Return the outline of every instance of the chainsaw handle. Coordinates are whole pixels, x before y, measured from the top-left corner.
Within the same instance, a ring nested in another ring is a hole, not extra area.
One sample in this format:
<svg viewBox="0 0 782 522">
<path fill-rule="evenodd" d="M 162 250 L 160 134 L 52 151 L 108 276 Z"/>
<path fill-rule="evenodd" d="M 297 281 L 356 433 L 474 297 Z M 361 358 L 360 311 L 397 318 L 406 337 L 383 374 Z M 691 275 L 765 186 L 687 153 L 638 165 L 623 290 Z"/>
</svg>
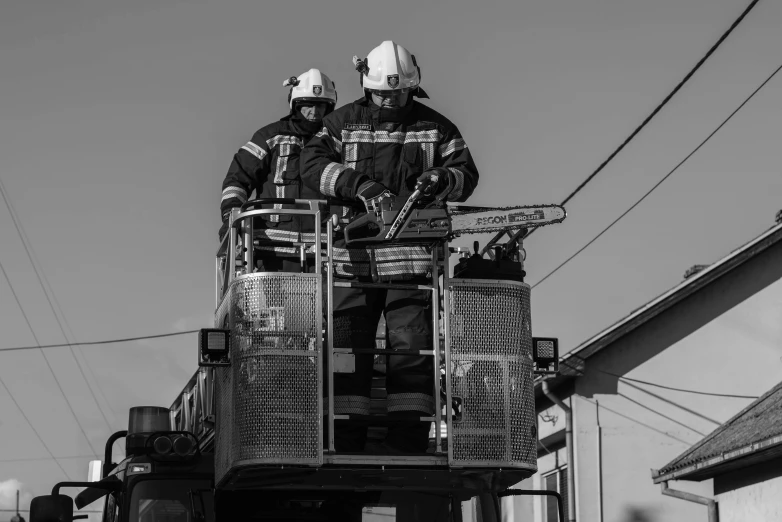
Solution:
<svg viewBox="0 0 782 522">
<path fill-rule="evenodd" d="M 360 241 L 375 242 L 382 240 L 384 235 L 383 227 L 378 225 L 376 214 L 367 213 L 351 221 L 343 229 L 345 244 L 350 245 Z M 378 232 L 373 236 L 362 235 L 356 238 L 356 233 L 363 228 L 370 229 L 374 228 Z"/>
</svg>

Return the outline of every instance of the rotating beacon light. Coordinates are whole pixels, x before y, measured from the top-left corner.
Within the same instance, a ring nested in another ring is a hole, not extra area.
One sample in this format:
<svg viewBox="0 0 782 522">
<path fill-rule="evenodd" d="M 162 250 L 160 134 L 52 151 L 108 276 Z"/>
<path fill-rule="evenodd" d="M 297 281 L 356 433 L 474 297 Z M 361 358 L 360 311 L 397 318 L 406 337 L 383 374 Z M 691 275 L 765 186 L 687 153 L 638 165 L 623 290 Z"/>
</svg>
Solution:
<svg viewBox="0 0 782 522">
<path fill-rule="evenodd" d="M 168 408 L 151 406 L 132 407 L 129 413 L 128 432 L 126 439 L 126 455 L 138 455 L 149 452 L 145 449 L 148 437 L 154 433 L 161 432 L 171 431 L 170 411 Z"/>
<path fill-rule="evenodd" d="M 128 455 L 138 456 L 147 455 L 154 460 L 177 461 L 187 460 L 197 453 L 197 442 L 195 436 L 189 432 L 172 430 L 171 412 L 166 407 L 131 407 L 129 422 L 128 434 L 126 440 L 126 451 Z"/>
</svg>

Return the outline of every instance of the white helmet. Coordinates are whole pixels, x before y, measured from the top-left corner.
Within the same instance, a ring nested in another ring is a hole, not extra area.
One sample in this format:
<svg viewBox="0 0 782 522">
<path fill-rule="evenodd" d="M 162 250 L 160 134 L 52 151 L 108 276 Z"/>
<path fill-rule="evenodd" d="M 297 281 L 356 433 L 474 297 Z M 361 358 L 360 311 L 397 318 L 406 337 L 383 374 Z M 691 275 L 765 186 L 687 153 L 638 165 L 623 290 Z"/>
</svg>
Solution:
<svg viewBox="0 0 782 522">
<path fill-rule="evenodd" d="M 354 56 L 353 61 L 356 68 L 361 74 L 362 85 L 364 89 L 383 91 L 389 91 L 416 88 L 420 82 L 420 71 L 415 58 L 408 50 L 392 41 L 384 41 L 381 45 L 372 50 L 364 61 L 360 60 Z"/>
<path fill-rule="evenodd" d="M 330 104 L 332 108 L 336 105 L 337 99 L 337 93 L 334 82 L 317 69 L 313 68 L 297 77 L 291 77 L 285 80 L 282 86 L 291 86 L 288 98 L 290 108 L 293 108 L 294 102 L 299 101 L 322 102 Z"/>
</svg>

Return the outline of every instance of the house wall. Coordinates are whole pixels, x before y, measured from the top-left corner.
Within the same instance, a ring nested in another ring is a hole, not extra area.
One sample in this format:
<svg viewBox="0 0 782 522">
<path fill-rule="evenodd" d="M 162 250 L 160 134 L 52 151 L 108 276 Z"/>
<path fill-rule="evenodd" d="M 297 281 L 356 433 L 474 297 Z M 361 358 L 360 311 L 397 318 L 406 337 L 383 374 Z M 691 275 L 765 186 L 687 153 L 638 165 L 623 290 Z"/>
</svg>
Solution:
<svg viewBox="0 0 782 522">
<path fill-rule="evenodd" d="M 597 509 L 597 422 L 595 400 L 599 403 L 603 440 L 604 522 L 625 522 L 633 509 L 645 511 L 650 521 L 707 521 L 705 507 L 662 495 L 650 479 L 650 469 L 663 466 L 750 403 L 751 399 L 735 399 L 682 393 L 635 384 L 662 398 L 655 398 L 598 370 L 607 371 L 628 377 L 682 388 L 734 394 L 759 396 L 778 383 L 782 362 L 782 281 L 778 280 L 705 324 L 698 324 L 706 311 L 695 313 L 670 313 L 618 341 L 601 356 L 590 360 L 587 366 L 588 377 L 577 381 L 575 402 L 577 489 L 579 504 L 579 521 L 599 520 Z M 671 483 L 670 487 L 713 498 L 711 480 L 700 483 L 684 482 Z M 719 294 L 704 293 L 693 297 L 688 308 L 724 307 Z M 688 329 L 692 332 L 659 351 L 660 339 Z M 661 400 L 666 399 L 715 421 L 710 421 Z M 738 278 L 723 288 L 727 300 L 731 285 L 738 285 L 742 280 Z M 602 393 L 614 387 L 617 393 Z M 768 261 L 779 262 L 774 255 Z M 654 354 L 645 360 L 645 353 Z"/>
<path fill-rule="evenodd" d="M 620 339 L 601 354 L 587 361 L 587 374 L 576 382 L 573 404 L 575 429 L 577 521 L 600 522 L 598 488 L 598 410 L 602 434 L 603 522 L 695 522 L 707 520 L 707 507 L 661 495 L 659 487 L 652 483 L 650 469 L 662 467 L 750 403 L 750 399 L 726 398 L 691 394 L 639 385 L 662 398 L 655 398 L 601 371 L 675 387 L 732 394 L 759 396 L 778 383 L 782 362 L 782 281 L 768 274 L 769 267 L 757 264 L 754 268 L 774 281 L 753 295 L 741 299 L 731 307 L 718 301 L 729 298 L 743 280 L 739 277 L 727 282 L 720 292 L 706 292 L 692 297 L 686 307 L 675 308 L 651 323 Z M 670 482 L 670 487 L 713 498 L 714 492 L 711 481 L 697 482 Z M 541 475 L 547 468 L 547 457 L 539 459 L 539 472 L 532 482 L 539 488 Z M 540 521 L 533 513 L 515 520 Z M 776 254 L 765 259 L 767 263 L 782 263 Z M 689 413 L 665 401 L 665 399 L 698 413 Z M 672 341 L 661 348 L 661 338 Z M 715 315 L 714 320 L 702 321 L 710 315 Z"/>
<path fill-rule="evenodd" d="M 616 396 L 598 396 L 602 444 L 600 457 L 598 449 L 597 408 L 594 403 L 578 396 L 574 402 L 576 425 L 576 489 L 578 502 L 577 521 L 627 522 L 637 520 L 661 522 L 707 522 L 706 507 L 661 495 L 660 488 L 652 483 L 650 469 L 672 460 L 698 439 L 685 429 L 666 426 L 654 415 Z M 711 480 L 703 483 L 684 483 L 676 488 L 707 496 L 712 494 Z M 599 484 L 602 478 L 603 518 L 600 518 Z M 605 409 L 609 408 L 648 426 L 641 425 Z M 661 434 L 648 427 L 659 429 Z"/>
<path fill-rule="evenodd" d="M 717 496 L 720 522 L 777 522 L 782 520 L 782 476 L 773 479 L 728 491 Z"/>
<path fill-rule="evenodd" d="M 531 522 L 533 514 L 535 498 L 527 496 L 510 496 L 501 499 L 501 509 L 502 513 L 501 522 Z M 514 487 L 518 489 L 534 489 L 533 479 L 531 478 L 523 481 Z"/>
</svg>

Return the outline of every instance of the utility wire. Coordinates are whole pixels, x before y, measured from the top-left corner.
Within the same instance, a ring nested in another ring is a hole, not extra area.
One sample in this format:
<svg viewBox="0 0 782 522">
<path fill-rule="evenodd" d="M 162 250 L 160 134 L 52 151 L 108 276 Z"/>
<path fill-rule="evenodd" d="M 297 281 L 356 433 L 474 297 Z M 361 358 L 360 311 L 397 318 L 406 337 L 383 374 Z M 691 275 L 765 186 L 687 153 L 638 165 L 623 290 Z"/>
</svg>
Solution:
<svg viewBox="0 0 782 522">
<path fill-rule="evenodd" d="M 554 269 L 532 286 L 533 289 L 549 278 L 552 275 L 558 271 L 591 245 L 623 218 L 633 210 L 684 164 L 690 158 L 699 150 L 753 98 L 782 68 L 781 64 L 762 84 L 758 87 L 714 130 L 691 152 L 650 189 L 638 200 L 598 234 L 582 247 Z"/>
<path fill-rule="evenodd" d="M 1 179 L 0 180 L 0 194 L 8 210 L 17 233 L 26 253 L 35 274 L 65 341 L 69 341 L 62 324 L 59 318 L 42 278 L 41 274 L 44 270 L 39 271 L 31 253 L 32 245 L 28 245 L 29 239 L 25 242 L 26 236 L 11 204 L 10 199 L 7 195 Z M 76 356 L 72 347 L 68 348 L 78 368 L 83 380 L 86 382 L 89 391 L 110 433 L 112 432 L 111 426 L 105 414 L 102 409 L 95 393 L 89 380 L 86 376 L 81 363 Z M 49 284 L 49 290 L 54 294 Z"/>
<path fill-rule="evenodd" d="M 617 395 L 637 405 L 638 406 L 658 415 L 687 429 L 696 433 L 701 436 L 705 436 L 705 434 L 675 419 L 669 416 L 665 415 L 658 411 L 620 392 L 618 392 Z"/>
<path fill-rule="evenodd" d="M 0 376 L 0 384 L 7 393 L 9 397 L 21 414 L 51 458 L 61 470 L 66 477 L 67 480 L 71 480 L 71 478 L 58 459 L 54 456 L 52 452 L 23 410 L 12 394 L 10 390 Z M 2 268 L 1 264 L 0 268 Z"/>
<path fill-rule="evenodd" d="M 93 459 L 97 457 L 103 458 L 101 455 L 73 455 L 75 456 L 47 457 L 30 457 L 26 458 L 6 459 L 0 459 L 0 463 L 28 462 L 41 461 L 46 461 L 54 459 L 57 460 L 64 460 L 87 459 Z"/>
<path fill-rule="evenodd" d="M 76 337 L 66 317 L 54 291 L 45 273 L 41 267 L 41 273 L 44 283 L 48 288 L 55 306 L 61 317 L 67 331 L 70 335 L 70 339 L 66 336 L 66 342 L 76 342 Z M 89 373 L 91 376 L 103 401 L 111 412 L 113 417 L 116 419 L 117 413 L 110 402 L 107 398 L 93 369 L 88 357 L 85 356 L 81 348 L 77 346 L 77 351 L 81 356 Z M 33 258 L 40 267 L 41 264 L 38 260 L 35 251 L 20 222 L 20 229 L 25 240 L 30 245 L 30 249 Z M 9 200 L 9 205 L 14 213 L 15 211 Z"/>
<path fill-rule="evenodd" d="M 65 335 L 66 342 L 76 342 L 76 337 L 74 333 L 51 285 L 43 269 L 41 267 L 41 274 L 44 283 L 49 290 L 55 307 L 63 321 L 65 328 L 70 335 L 70 339 Z M 117 413 L 110 402 L 107 398 L 90 362 L 89 358 L 85 356 L 81 348 L 77 346 L 76 350 L 81 357 L 104 403 L 108 408 L 115 419 L 117 418 Z M 20 222 L 20 229 L 25 240 L 29 244 L 33 259 L 40 267 L 41 264 L 38 260 L 35 252 Z M 10 205 L 14 213 L 13 206 Z"/>
<path fill-rule="evenodd" d="M 603 373 L 620 379 L 623 381 L 628 381 L 664 389 L 681 392 L 701 395 L 710 396 L 729 398 L 750 399 L 754 400 L 760 398 L 756 396 L 727 394 L 708 392 L 679 388 L 659 384 L 642 380 L 635 379 L 619 375 L 602 370 L 597 370 Z"/>
<path fill-rule="evenodd" d="M 22 314 L 25 321 L 44 360 L 59 390 L 65 401 L 67 406 L 80 429 L 90 448 L 94 451 L 96 451 L 91 442 L 70 403 L 44 351 L 40 348 L 40 344 L 29 320 L 16 293 L 6 272 L 0 262 L 0 269 Z M 10 389 L 9 394 L 10 397 Z"/>
<path fill-rule="evenodd" d="M 647 385 L 664 389 L 681 392 L 709 396 L 729 398 L 754 399 L 758 399 L 758 396 L 739 395 L 707 392 L 688 389 L 673 387 L 647 381 L 627 377 L 600 369 L 595 368 L 595 371 L 614 377 L 624 382 L 628 381 Z M 572 365 L 566 360 L 561 360 L 560 363 L 578 372 L 582 371 L 582 370 Z"/>
<path fill-rule="evenodd" d="M 631 402 L 659 416 L 660 416 L 702 436 L 706 436 L 703 433 L 681 422 L 631 398 L 617 391 L 617 395 L 622 397 Z M 665 402 L 682 409 L 687 412 L 719 425 L 718 422 L 696 412 L 636 386 L 631 383 L 624 383 Z M 603 406 L 597 400 L 591 401 L 598 408 L 602 407 L 617 414 L 637 423 L 653 429 L 640 422 L 625 415 L 620 414 Z M 654 430 L 669 436 L 671 435 L 659 430 Z M 573 367 L 566 363 L 567 366 Z M 589 400 L 583 397 L 584 400 Z"/>
<path fill-rule="evenodd" d="M 624 384 L 649 395 L 655 398 L 678 408 L 686 412 L 713 423 L 718 426 L 722 425 L 717 421 L 712 419 L 691 409 L 685 407 L 675 402 L 660 396 L 637 386 L 630 382 L 624 382 Z M 704 434 L 656 410 L 633 399 L 617 391 L 617 395 L 621 396 L 629 401 L 634 403 L 643 408 L 684 427 L 702 436 L 706 436 Z M 572 368 L 574 367 L 566 363 L 565 364 Z M 620 376 L 619 381 L 623 380 Z M 598 406 L 601 406 L 597 403 L 594 403 Z M 609 372 L 601 372 L 605 374 Z M 616 374 L 608 374 L 612 375 Z"/>
<path fill-rule="evenodd" d="M 717 426 L 721 426 L 721 423 L 717 421 L 695 411 L 691 409 L 685 407 L 675 402 L 653 393 L 629 382 L 624 382 L 624 384 L 642 392 L 666 403 L 676 407 L 684 411 L 714 424 Z"/>
<path fill-rule="evenodd" d="M 635 419 L 629 416 L 618 412 L 614 410 L 596 402 L 585 397 L 577 396 L 581 399 L 597 406 L 635 423 L 653 431 L 660 434 L 682 443 L 690 447 L 693 444 L 666 432 L 653 427 Z"/>
<path fill-rule="evenodd" d="M 13 351 L 37 349 L 54 348 L 76 346 L 100 345 L 126 342 L 142 340 L 162 338 L 182 335 L 196 333 L 200 330 L 185 330 L 187 331 L 182 331 L 153 335 L 149 335 L 136 337 L 87 342 L 80 342 L 34 346 L 11 347 L 5 348 L 0 348 L 0 352 L 7 351 Z"/>
<path fill-rule="evenodd" d="M 660 111 L 689 80 L 697 71 L 720 46 L 755 6 L 759 0 L 752 0 L 742 13 L 719 39 L 697 63 L 690 71 L 639 126 L 631 133 L 617 149 L 613 152 L 574 190 L 561 202 L 563 206 L 576 196 L 584 187 L 606 167 L 609 162 L 613 160 Z M 529 237 L 535 230 L 534 228 L 527 233 L 525 237 Z"/>
<path fill-rule="evenodd" d="M 103 511 L 95 510 L 75 510 L 74 513 L 76 515 L 86 513 L 103 513 Z M 17 513 L 17 509 L 0 509 L 0 512 L 8 512 Z M 28 512 L 29 514 L 30 510 L 28 509 L 19 509 L 18 512 Z"/>
<path fill-rule="evenodd" d="M 703 395 L 729 398 L 752 399 L 757 399 L 757 396 L 728 394 L 709 392 L 673 387 L 652 382 L 626 377 L 600 369 L 596 369 L 597 371 L 625 381 L 629 381 L 674 391 Z M 125 342 L 183 335 L 199 332 L 197 330 L 183 331 L 137 337 L 77 343 L 63 344 L 42 345 L 40 348 L 52 348 L 72 346 L 98 345 Z M 5 351 L 12 351 L 37 349 L 37 346 L 24 346 L 18 347 L 0 348 L 0 352 Z M 565 360 L 563 360 L 559 363 L 567 366 L 574 370 L 578 371 L 580 370 Z"/>
</svg>

